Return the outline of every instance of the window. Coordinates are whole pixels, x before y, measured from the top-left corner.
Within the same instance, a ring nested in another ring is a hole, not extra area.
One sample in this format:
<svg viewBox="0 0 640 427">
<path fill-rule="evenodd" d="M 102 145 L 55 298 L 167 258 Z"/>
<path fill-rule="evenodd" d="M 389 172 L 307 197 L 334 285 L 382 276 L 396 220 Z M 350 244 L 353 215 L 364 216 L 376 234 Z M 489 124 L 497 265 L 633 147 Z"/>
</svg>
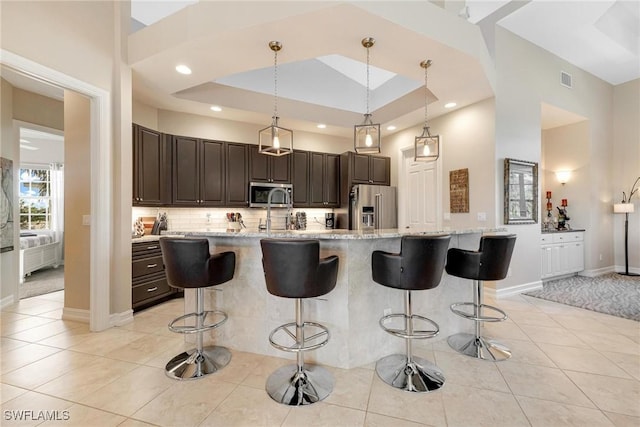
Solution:
<svg viewBox="0 0 640 427">
<path fill-rule="evenodd" d="M 49 169 L 21 169 L 19 182 L 20 186 L 19 206 L 20 205 L 20 230 L 45 229 L 50 228 L 51 218 L 51 190 L 50 173 Z"/>
</svg>

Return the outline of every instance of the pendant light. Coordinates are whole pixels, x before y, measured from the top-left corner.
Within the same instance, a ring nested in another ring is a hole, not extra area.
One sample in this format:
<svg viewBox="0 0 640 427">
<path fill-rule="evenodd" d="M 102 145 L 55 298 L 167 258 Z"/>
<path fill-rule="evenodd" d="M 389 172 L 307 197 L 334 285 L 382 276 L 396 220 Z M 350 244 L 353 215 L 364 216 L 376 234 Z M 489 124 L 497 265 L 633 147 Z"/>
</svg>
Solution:
<svg viewBox="0 0 640 427">
<path fill-rule="evenodd" d="M 277 156 L 287 155 L 293 152 L 293 148 L 292 144 L 293 140 L 293 134 L 292 130 L 280 127 L 278 122 L 279 120 L 277 109 L 277 101 L 278 95 L 277 88 L 277 73 L 278 69 L 277 54 L 282 48 L 282 44 L 278 41 L 271 41 L 268 46 L 274 53 L 274 111 L 271 125 L 259 131 L 259 153 L 268 155 Z"/>
<path fill-rule="evenodd" d="M 431 135 L 429 129 L 427 120 L 428 114 L 428 100 L 427 71 L 433 62 L 430 60 L 425 60 L 419 63 L 424 70 L 425 76 L 425 119 L 422 134 L 415 137 L 415 154 L 414 159 L 417 161 L 434 161 L 438 159 L 439 155 L 439 149 L 440 139 L 439 135 Z"/>
<path fill-rule="evenodd" d="M 362 124 L 354 126 L 354 148 L 357 153 L 380 153 L 381 149 L 380 136 L 380 124 L 374 124 L 371 118 L 372 116 L 369 111 L 369 88 L 370 72 L 369 68 L 370 58 L 370 54 L 369 50 L 375 43 L 375 39 L 370 37 L 362 39 L 361 43 L 366 49 L 367 53 L 366 76 L 366 112 L 364 115 L 364 120 Z"/>
</svg>

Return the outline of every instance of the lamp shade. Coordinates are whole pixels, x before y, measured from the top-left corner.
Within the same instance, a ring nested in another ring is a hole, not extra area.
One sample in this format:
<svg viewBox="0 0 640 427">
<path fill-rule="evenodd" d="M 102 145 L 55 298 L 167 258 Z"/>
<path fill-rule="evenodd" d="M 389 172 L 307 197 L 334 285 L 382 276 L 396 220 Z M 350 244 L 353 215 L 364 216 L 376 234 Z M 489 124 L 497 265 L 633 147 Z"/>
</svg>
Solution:
<svg viewBox="0 0 640 427">
<path fill-rule="evenodd" d="M 634 204 L 630 203 L 616 203 L 618 204 L 614 204 L 614 213 L 633 213 L 634 211 Z"/>
</svg>

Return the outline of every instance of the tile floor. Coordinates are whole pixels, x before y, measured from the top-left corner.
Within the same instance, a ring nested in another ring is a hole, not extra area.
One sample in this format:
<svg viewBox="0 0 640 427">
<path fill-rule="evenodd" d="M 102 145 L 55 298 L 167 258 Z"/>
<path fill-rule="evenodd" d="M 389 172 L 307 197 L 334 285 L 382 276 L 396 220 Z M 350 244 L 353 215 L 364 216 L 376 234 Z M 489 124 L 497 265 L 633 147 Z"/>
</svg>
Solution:
<svg viewBox="0 0 640 427">
<path fill-rule="evenodd" d="M 99 333 L 90 333 L 85 324 L 61 320 L 63 291 L 24 300 L 1 311 L 1 385 L 2 425 L 124 426 L 394 426 L 543 426 L 640 426 L 640 323 L 524 296 L 501 299 L 495 304 L 509 312 L 510 321 L 486 326 L 486 334 L 500 339 L 513 350 L 513 359 L 499 363 L 475 360 L 452 352 L 444 341 L 422 344 L 416 354 L 436 362 L 445 372 L 447 382 L 442 390 L 428 394 L 412 394 L 392 389 L 377 378 L 373 365 L 347 370 L 330 368 L 336 379 L 334 391 L 326 401 L 309 407 L 291 408 L 274 403 L 264 392 L 265 377 L 288 360 L 234 351 L 231 364 L 218 373 L 197 381 L 179 382 L 166 378 L 162 367 L 170 358 L 187 347 L 180 337 L 167 331 L 166 324 L 184 310 L 182 300 L 174 300 L 139 313 L 131 324 Z M 39 410 L 66 420 L 43 420 Z M 32 418 L 19 422 L 12 419 L 18 413 Z"/>
</svg>

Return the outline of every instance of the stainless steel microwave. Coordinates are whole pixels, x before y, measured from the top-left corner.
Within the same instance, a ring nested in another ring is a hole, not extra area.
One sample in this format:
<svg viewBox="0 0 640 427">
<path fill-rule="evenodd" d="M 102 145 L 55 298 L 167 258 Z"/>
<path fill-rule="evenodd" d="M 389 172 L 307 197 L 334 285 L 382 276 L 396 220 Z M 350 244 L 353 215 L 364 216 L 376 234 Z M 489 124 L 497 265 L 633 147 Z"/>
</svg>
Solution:
<svg viewBox="0 0 640 427">
<path fill-rule="evenodd" d="M 250 182 L 249 187 L 249 201 L 250 199 L 249 207 L 267 207 L 269 193 L 275 188 L 280 188 L 287 192 L 288 198 L 283 191 L 277 191 L 272 194 L 271 207 L 287 207 L 287 203 L 292 200 L 292 184 L 280 183 Z"/>
</svg>

